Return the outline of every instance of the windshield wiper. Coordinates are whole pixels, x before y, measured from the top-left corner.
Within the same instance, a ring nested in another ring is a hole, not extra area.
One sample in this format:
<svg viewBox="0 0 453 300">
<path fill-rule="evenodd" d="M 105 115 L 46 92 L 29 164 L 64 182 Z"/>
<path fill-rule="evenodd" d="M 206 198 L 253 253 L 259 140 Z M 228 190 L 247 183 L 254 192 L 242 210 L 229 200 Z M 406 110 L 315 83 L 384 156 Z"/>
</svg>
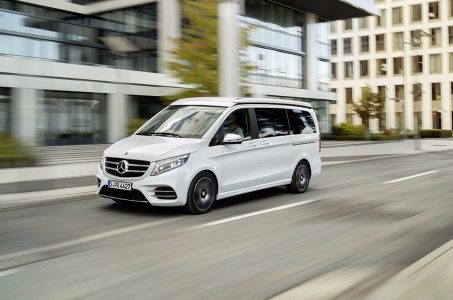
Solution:
<svg viewBox="0 0 453 300">
<path fill-rule="evenodd" d="M 140 132 L 136 134 L 138 135 L 142 135 L 149 136 L 153 135 L 168 136 L 183 138 L 183 136 L 179 135 L 179 134 L 163 132 Z"/>
</svg>

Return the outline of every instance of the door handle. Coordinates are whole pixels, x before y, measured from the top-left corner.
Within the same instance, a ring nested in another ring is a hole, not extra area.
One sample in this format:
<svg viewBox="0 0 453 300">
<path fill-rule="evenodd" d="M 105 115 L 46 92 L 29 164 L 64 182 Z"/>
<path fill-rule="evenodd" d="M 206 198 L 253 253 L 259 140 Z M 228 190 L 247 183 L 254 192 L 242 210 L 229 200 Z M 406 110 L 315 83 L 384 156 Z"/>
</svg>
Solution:
<svg viewBox="0 0 453 300">
<path fill-rule="evenodd" d="M 258 145 L 254 144 L 250 144 L 249 143 L 248 148 L 254 148 Z"/>
<path fill-rule="evenodd" d="M 268 146 L 272 143 L 268 142 L 262 142 L 262 145 L 264 146 Z"/>
</svg>

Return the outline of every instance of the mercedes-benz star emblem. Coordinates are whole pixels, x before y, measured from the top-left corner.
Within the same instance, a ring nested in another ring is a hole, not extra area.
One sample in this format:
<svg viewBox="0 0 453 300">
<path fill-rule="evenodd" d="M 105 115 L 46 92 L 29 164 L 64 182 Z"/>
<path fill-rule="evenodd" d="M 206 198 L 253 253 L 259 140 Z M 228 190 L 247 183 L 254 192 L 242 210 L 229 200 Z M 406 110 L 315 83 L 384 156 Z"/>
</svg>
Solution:
<svg viewBox="0 0 453 300">
<path fill-rule="evenodd" d="M 119 162 L 117 166 L 117 170 L 119 174 L 125 174 L 128 170 L 128 164 L 126 160 L 123 160 Z"/>
</svg>

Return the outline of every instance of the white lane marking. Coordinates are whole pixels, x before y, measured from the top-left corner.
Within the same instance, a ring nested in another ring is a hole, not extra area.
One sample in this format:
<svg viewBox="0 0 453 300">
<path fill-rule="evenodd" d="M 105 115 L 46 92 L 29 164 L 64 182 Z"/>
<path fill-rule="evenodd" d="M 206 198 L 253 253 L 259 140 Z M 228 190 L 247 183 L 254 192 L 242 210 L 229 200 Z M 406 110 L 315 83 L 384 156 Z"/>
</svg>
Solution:
<svg viewBox="0 0 453 300">
<path fill-rule="evenodd" d="M 2 277 L 16 273 L 22 270 L 19 268 L 12 268 L 14 269 L 3 270 L 5 271 L 0 271 L 0 277 Z"/>
<path fill-rule="evenodd" d="M 259 211 L 242 215 L 240 215 L 233 217 L 223 219 L 203 224 L 199 226 L 196 227 L 200 228 L 209 227 L 221 224 L 238 220 L 251 217 L 268 213 L 281 210 L 308 204 L 322 200 L 323 199 L 315 199 L 313 200 L 307 200 L 294 203 L 277 207 L 272 208 Z"/>
<path fill-rule="evenodd" d="M 384 184 L 388 184 L 395 183 L 411 179 L 427 175 L 434 173 L 439 172 L 439 170 L 435 170 L 427 172 L 417 174 L 410 176 L 397 179 L 385 182 L 384 183 Z"/>
<path fill-rule="evenodd" d="M 148 228 L 162 224 L 169 223 L 174 221 L 178 218 L 171 219 L 166 219 L 158 221 L 150 222 L 137 225 L 114 230 L 102 233 L 80 238 L 73 240 L 54 244 L 45 246 L 39 247 L 32 249 L 11 253 L 0 256 L 0 261 L 3 261 L 16 258 L 23 256 L 35 254 L 42 252 L 58 249 L 85 243 L 116 236 L 121 234 L 128 233 L 139 230 Z"/>
</svg>

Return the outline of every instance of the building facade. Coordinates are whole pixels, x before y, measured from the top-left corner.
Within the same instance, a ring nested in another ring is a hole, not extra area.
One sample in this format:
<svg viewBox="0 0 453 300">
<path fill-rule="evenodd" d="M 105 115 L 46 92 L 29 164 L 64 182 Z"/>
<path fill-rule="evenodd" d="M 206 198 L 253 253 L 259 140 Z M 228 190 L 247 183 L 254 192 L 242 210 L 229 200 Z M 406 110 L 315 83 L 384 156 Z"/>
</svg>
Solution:
<svg viewBox="0 0 453 300">
<path fill-rule="evenodd" d="M 330 107 L 331 121 L 338 124 L 347 122 L 361 125 L 361 119 L 352 111 L 352 103 L 360 100 L 362 86 L 368 86 L 386 98 L 386 108 L 385 117 L 382 121 L 374 120 L 370 124 L 373 131 L 388 129 L 415 131 L 419 129 L 452 129 L 453 75 L 453 0 L 377 0 L 376 5 L 380 10 L 380 16 L 356 18 L 331 23 L 332 62 L 331 69 L 331 86 L 337 94 L 337 104 Z"/>
<path fill-rule="evenodd" d="M 170 75 L 166 64 L 172 59 L 170 53 L 174 46 L 172 41 L 181 37 L 181 21 L 180 0 L 0 0 L 0 124 L 0 132 L 10 133 L 28 145 L 52 145 L 114 142 L 126 135 L 128 120 L 135 118 L 150 118 L 163 107 L 162 98 L 189 88 Z M 248 61 L 258 67 L 241 84 L 246 85 L 251 96 L 276 97 L 310 101 L 318 112 L 322 131 L 329 131 L 329 107 L 336 95 L 329 90 L 330 47 L 327 21 L 367 15 L 377 12 L 370 0 L 322 1 L 325 7 L 314 6 L 303 1 L 225 0 L 219 2 L 219 34 L 239 32 L 240 26 L 252 25 L 251 45 L 245 50 Z M 229 67 L 235 65 L 231 59 L 239 61 L 239 53 L 228 45 L 219 52 L 220 60 Z M 220 77 L 226 78 L 220 86 L 234 82 L 231 70 L 224 70 L 221 62 Z M 232 16 L 237 23 L 231 28 L 228 16 Z M 329 8 L 343 8 L 337 13 Z"/>
</svg>

